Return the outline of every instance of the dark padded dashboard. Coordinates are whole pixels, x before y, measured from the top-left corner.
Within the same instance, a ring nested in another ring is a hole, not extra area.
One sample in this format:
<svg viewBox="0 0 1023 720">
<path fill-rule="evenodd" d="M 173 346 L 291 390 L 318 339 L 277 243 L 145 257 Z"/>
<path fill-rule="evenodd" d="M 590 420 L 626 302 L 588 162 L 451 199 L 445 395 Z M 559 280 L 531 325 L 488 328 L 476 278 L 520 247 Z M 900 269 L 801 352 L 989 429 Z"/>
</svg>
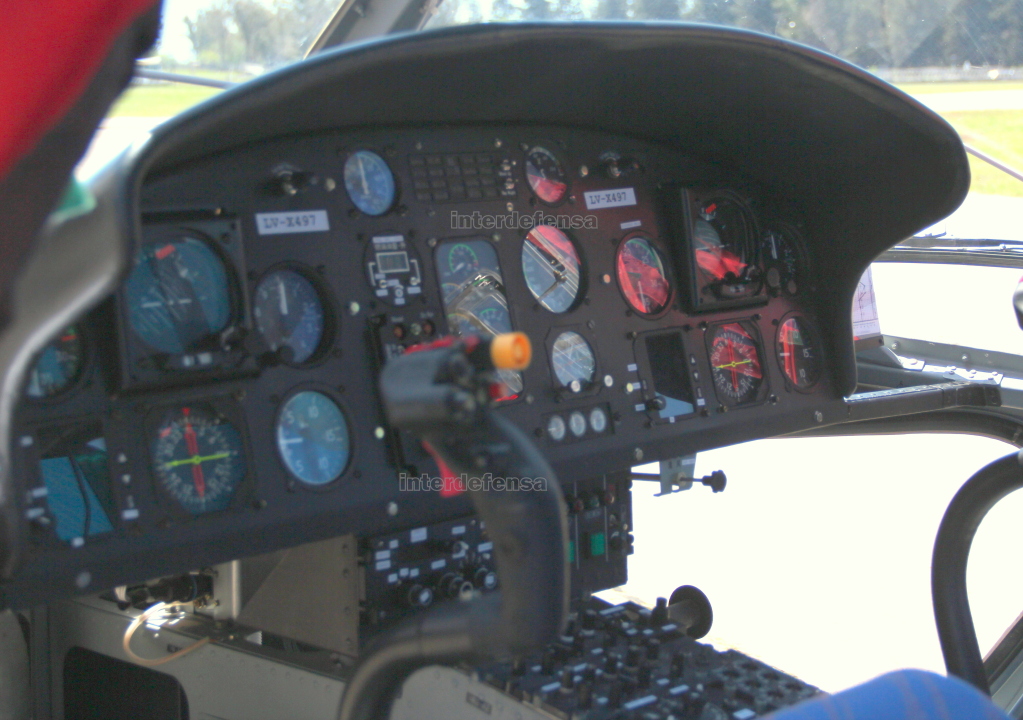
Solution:
<svg viewBox="0 0 1023 720">
<path fill-rule="evenodd" d="M 20 575 L 4 589 L 9 603 L 23 605 L 346 533 L 386 532 L 466 514 L 466 499 L 400 491 L 398 475 L 438 474 L 417 442 L 387 429 L 375 383 L 386 357 L 451 332 L 524 331 L 534 346 L 534 364 L 520 376 L 509 376 L 498 410 L 534 438 L 564 483 L 731 443 L 787 433 L 838 420 L 855 381 L 848 307 L 855 281 L 875 253 L 955 207 L 967 184 L 959 139 L 943 122 L 886 86 L 826 55 L 753 34 L 698 27 L 618 27 L 597 25 L 458 30 L 373 43 L 313 59 L 233 91 L 169 123 L 123 167 L 124 211 L 134 231 L 127 277 L 117 294 L 64 334 L 62 350 L 79 358 L 53 396 L 22 401 L 15 431 L 27 549 Z"/>
</svg>

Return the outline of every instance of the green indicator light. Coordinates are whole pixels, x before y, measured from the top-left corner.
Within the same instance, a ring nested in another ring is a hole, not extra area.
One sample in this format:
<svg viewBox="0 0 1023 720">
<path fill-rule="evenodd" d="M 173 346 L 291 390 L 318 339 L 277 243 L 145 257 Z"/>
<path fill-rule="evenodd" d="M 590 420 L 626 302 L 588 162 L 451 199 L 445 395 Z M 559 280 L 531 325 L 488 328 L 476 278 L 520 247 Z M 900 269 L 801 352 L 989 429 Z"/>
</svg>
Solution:
<svg viewBox="0 0 1023 720">
<path fill-rule="evenodd" d="M 600 557 L 606 554 L 606 540 L 604 532 L 597 532 L 590 535 L 590 553 L 592 557 Z"/>
</svg>

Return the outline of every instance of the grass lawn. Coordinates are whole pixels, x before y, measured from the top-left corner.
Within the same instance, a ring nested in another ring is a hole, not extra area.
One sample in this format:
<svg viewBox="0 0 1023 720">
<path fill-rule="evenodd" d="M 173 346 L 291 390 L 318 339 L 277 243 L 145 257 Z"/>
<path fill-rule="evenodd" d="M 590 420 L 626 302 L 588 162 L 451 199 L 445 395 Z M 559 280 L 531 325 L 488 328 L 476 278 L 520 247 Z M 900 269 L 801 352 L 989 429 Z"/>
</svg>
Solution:
<svg viewBox="0 0 1023 720">
<path fill-rule="evenodd" d="M 975 82 L 940 82 L 899 84 L 897 87 L 907 93 L 912 95 L 959 92 L 970 92 L 1000 90 L 1023 90 L 1023 81 L 977 81 Z"/>
<path fill-rule="evenodd" d="M 156 85 L 134 85 L 122 94 L 109 113 L 108 117 L 129 116 L 160 117 L 170 117 L 220 92 L 217 88 L 176 83 Z"/>
<path fill-rule="evenodd" d="M 1018 170 L 1023 170 L 1023 110 L 992 110 L 988 111 L 956 112 L 942 114 L 960 134 L 964 142 Z M 971 155 L 970 160 L 972 176 L 971 190 L 975 192 L 1023 197 L 1023 183 Z"/>
</svg>

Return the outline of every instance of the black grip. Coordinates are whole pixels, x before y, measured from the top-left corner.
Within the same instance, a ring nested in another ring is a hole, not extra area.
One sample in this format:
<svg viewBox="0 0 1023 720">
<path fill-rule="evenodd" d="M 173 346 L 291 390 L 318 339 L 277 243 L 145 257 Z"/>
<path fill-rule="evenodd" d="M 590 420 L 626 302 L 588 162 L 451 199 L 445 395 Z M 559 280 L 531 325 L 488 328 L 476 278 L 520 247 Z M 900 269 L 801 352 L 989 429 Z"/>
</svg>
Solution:
<svg viewBox="0 0 1023 720">
<path fill-rule="evenodd" d="M 954 496 L 941 522 L 935 543 L 932 561 L 932 597 L 939 640 L 948 673 L 968 682 L 987 694 L 991 693 L 977 638 L 968 599 L 966 577 L 967 563 L 973 539 L 981 522 L 991 508 L 1008 494 L 1023 487 L 1023 469 L 1019 453 L 1013 453 L 987 465 L 972 476 Z"/>
</svg>

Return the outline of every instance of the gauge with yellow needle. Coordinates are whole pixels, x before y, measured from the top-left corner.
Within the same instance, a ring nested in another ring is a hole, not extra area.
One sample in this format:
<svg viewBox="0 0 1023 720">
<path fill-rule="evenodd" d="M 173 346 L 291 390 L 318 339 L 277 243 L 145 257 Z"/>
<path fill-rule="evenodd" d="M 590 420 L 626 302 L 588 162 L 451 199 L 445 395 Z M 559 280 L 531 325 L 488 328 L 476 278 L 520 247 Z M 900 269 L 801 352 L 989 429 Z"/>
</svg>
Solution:
<svg viewBox="0 0 1023 720">
<path fill-rule="evenodd" d="M 161 487 L 189 513 L 196 515 L 225 510 L 229 507 L 237 489 L 245 476 L 245 461 L 243 440 L 239 432 L 232 424 L 209 407 L 197 405 L 176 408 L 166 413 L 159 424 L 151 447 L 155 475 Z"/>
<path fill-rule="evenodd" d="M 733 322 L 711 327 L 709 334 L 708 343 L 714 386 L 718 399 L 724 406 L 733 407 L 754 403 L 759 399 L 764 380 L 761 353 L 753 330 L 744 323 Z"/>
</svg>

